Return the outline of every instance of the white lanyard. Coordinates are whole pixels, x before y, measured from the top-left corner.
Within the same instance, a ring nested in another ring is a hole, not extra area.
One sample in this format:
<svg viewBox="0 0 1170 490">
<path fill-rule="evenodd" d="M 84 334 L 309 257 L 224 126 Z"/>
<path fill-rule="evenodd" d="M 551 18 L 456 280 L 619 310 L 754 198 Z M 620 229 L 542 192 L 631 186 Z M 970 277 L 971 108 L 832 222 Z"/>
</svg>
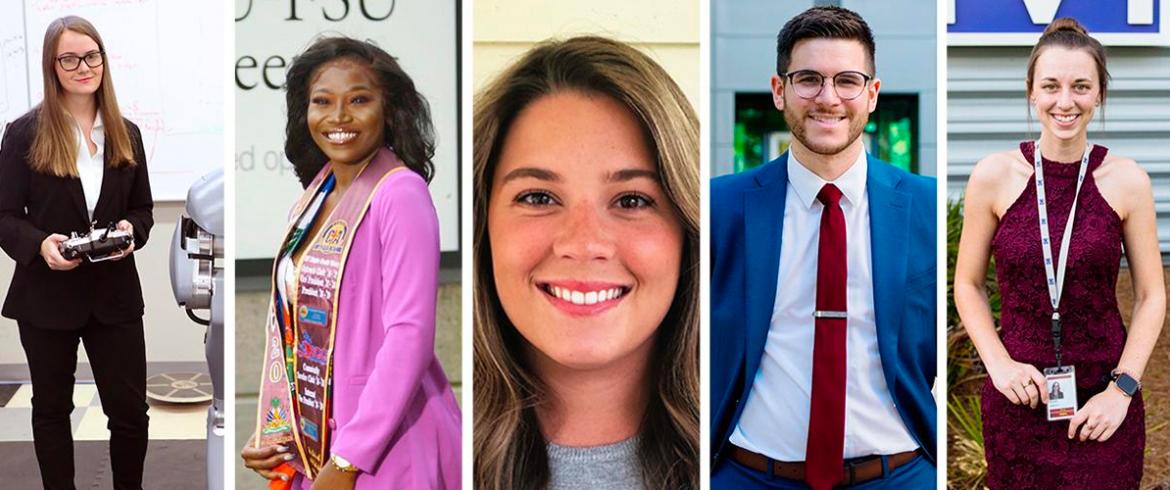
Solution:
<svg viewBox="0 0 1170 490">
<path fill-rule="evenodd" d="M 1052 332 L 1056 354 L 1057 367 L 1061 365 L 1060 339 L 1062 330 L 1059 309 L 1060 300 L 1063 288 L 1072 231 L 1081 188 L 1087 171 L 1092 145 L 1087 145 L 1080 164 L 1074 197 L 1065 226 L 1060 253 L 1059 268 L 1054 271 L 1049 228 L 1042 160 L 1039 142 L 1035 142 L 1034 151 L 1035 180 L 1041 240 L 1048 290 L 1052 308 Z"/>
<path fill-rule="evenodd" d="M 1080 192 L 1087 171 L 1092 145 L 1087 146 L 1080 165 L 1074 197 L 1065 226 L 1060 253 L 1059 268 L 1054 272 L 1048 222 L 1048 216 L 1040 144 L 1036 142 L 1034 154 L 1035 180 L 1041 239 L 1048 289 L 1052 307 L 1054 312 L 1058 311 L 1060 298 L 1063 287 L 1070 241 Z"/>
</svg>

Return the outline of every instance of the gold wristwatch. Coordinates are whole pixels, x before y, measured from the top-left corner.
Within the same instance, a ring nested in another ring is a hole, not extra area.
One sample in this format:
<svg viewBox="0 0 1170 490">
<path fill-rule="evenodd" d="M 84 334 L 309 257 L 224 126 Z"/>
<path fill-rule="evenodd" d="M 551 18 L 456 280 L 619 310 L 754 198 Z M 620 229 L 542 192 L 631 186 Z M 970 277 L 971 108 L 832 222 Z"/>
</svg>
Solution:
<svg viewBox="0 0 1170 490">
<path fill-rule="evenodd" d="M 347 460 L 337 454 L 332 455 L 330 460 L 336 469 L 342 472 L 350 473 L 353 472 L 357 472 L 359 469 Z"/>
</svg>

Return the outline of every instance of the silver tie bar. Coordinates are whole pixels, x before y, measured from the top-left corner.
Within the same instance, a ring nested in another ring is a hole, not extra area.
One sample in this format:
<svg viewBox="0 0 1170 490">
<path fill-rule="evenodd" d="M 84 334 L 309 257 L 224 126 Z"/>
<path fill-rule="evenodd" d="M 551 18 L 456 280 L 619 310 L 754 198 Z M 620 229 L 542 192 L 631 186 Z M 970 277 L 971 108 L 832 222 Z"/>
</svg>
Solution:
<svg viewBox="0 0 1170 490">
<path fill-rule="evenodd" d="M 847 319 L 847 311 L 838 311 L 816 310 L 814 313 L 814 318 L 826 318 L 843 319 Z"/>
</svg>

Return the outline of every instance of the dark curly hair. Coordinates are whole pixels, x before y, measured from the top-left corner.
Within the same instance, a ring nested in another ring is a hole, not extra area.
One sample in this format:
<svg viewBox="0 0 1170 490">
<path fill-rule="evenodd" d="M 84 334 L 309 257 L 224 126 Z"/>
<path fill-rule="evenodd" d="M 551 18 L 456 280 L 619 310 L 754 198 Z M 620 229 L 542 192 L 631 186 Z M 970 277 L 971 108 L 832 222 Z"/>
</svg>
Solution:
<svg viewBox="0 0 1170 490">
<path fill-rule="evenodd" d="M 432 161 L 435 148 L 429 105 L 426 100 L 415 88 L 413 81 L 402 69 L 395 58 L 371 43 L 345 37 L 321 37 L 294 59 L 287 72 L 286 89 L 287 120 L 285 150 L 286 156 L 293 165 L 297 176 L 303 186 L 307 186 L 329 159 L 313 141 L 308 128 L 307 117 L 309 102 L 309 86 L 317 69 L 327 62 L 342 58 L 349 58 L 365 63 L 376 76 L 383 94 L 385 120 L 384 145 L 392 148 L 405 164 L 429 183 L 435 173 Z"/>
</svg>

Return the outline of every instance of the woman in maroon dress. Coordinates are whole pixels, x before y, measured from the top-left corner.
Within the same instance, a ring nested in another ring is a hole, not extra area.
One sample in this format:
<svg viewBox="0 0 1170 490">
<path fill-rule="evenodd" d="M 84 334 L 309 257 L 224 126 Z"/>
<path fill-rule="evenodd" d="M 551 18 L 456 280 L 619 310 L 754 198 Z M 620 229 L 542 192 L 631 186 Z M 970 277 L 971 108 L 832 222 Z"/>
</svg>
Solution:
<svg viewBox="0 0 1170 490">
<path fill-rule="evenodd" d="M 1088 144 L 1088 126 L 1096 110 L 1104 103 L 1109 79 L 1103 48 L 1073 19 L 1052 22 L 1032 51 L 1026 78 L 1029 105 L 1042 127 L 1038 142 L 1026 141 L 1016 150 L 990 155 L 975 165 L 966 190 L 963 230 L 955 273 L 954 294 L 959 314 L 990 376 L 981 393 L 989 487 L 1019 489 L 1088 489 L 1137 488 L 1141 482 L 1145 433 L 1144 414 L 1139 382 L 1161 329 L 1166 303 L 1150 178 L 1134 160 L 1112 154 L 1104 146 Z M 1078 408 L 1072 417 L 1050 422 L 1045 369 L 1059 366 L 1074 367 L 1076 392 L 1063 385 L 1064 400 L 1053 400 L 1053 407 L 1074 397 Z M 1122 323 L 1115 292 L 1123 244 L 1136 294 L 1129 331 Z M 997 333 L 989 308 L 983 281 L 991 254 L 994 258 L 1002 299 L 1001 336 Z"/>
</svg>

